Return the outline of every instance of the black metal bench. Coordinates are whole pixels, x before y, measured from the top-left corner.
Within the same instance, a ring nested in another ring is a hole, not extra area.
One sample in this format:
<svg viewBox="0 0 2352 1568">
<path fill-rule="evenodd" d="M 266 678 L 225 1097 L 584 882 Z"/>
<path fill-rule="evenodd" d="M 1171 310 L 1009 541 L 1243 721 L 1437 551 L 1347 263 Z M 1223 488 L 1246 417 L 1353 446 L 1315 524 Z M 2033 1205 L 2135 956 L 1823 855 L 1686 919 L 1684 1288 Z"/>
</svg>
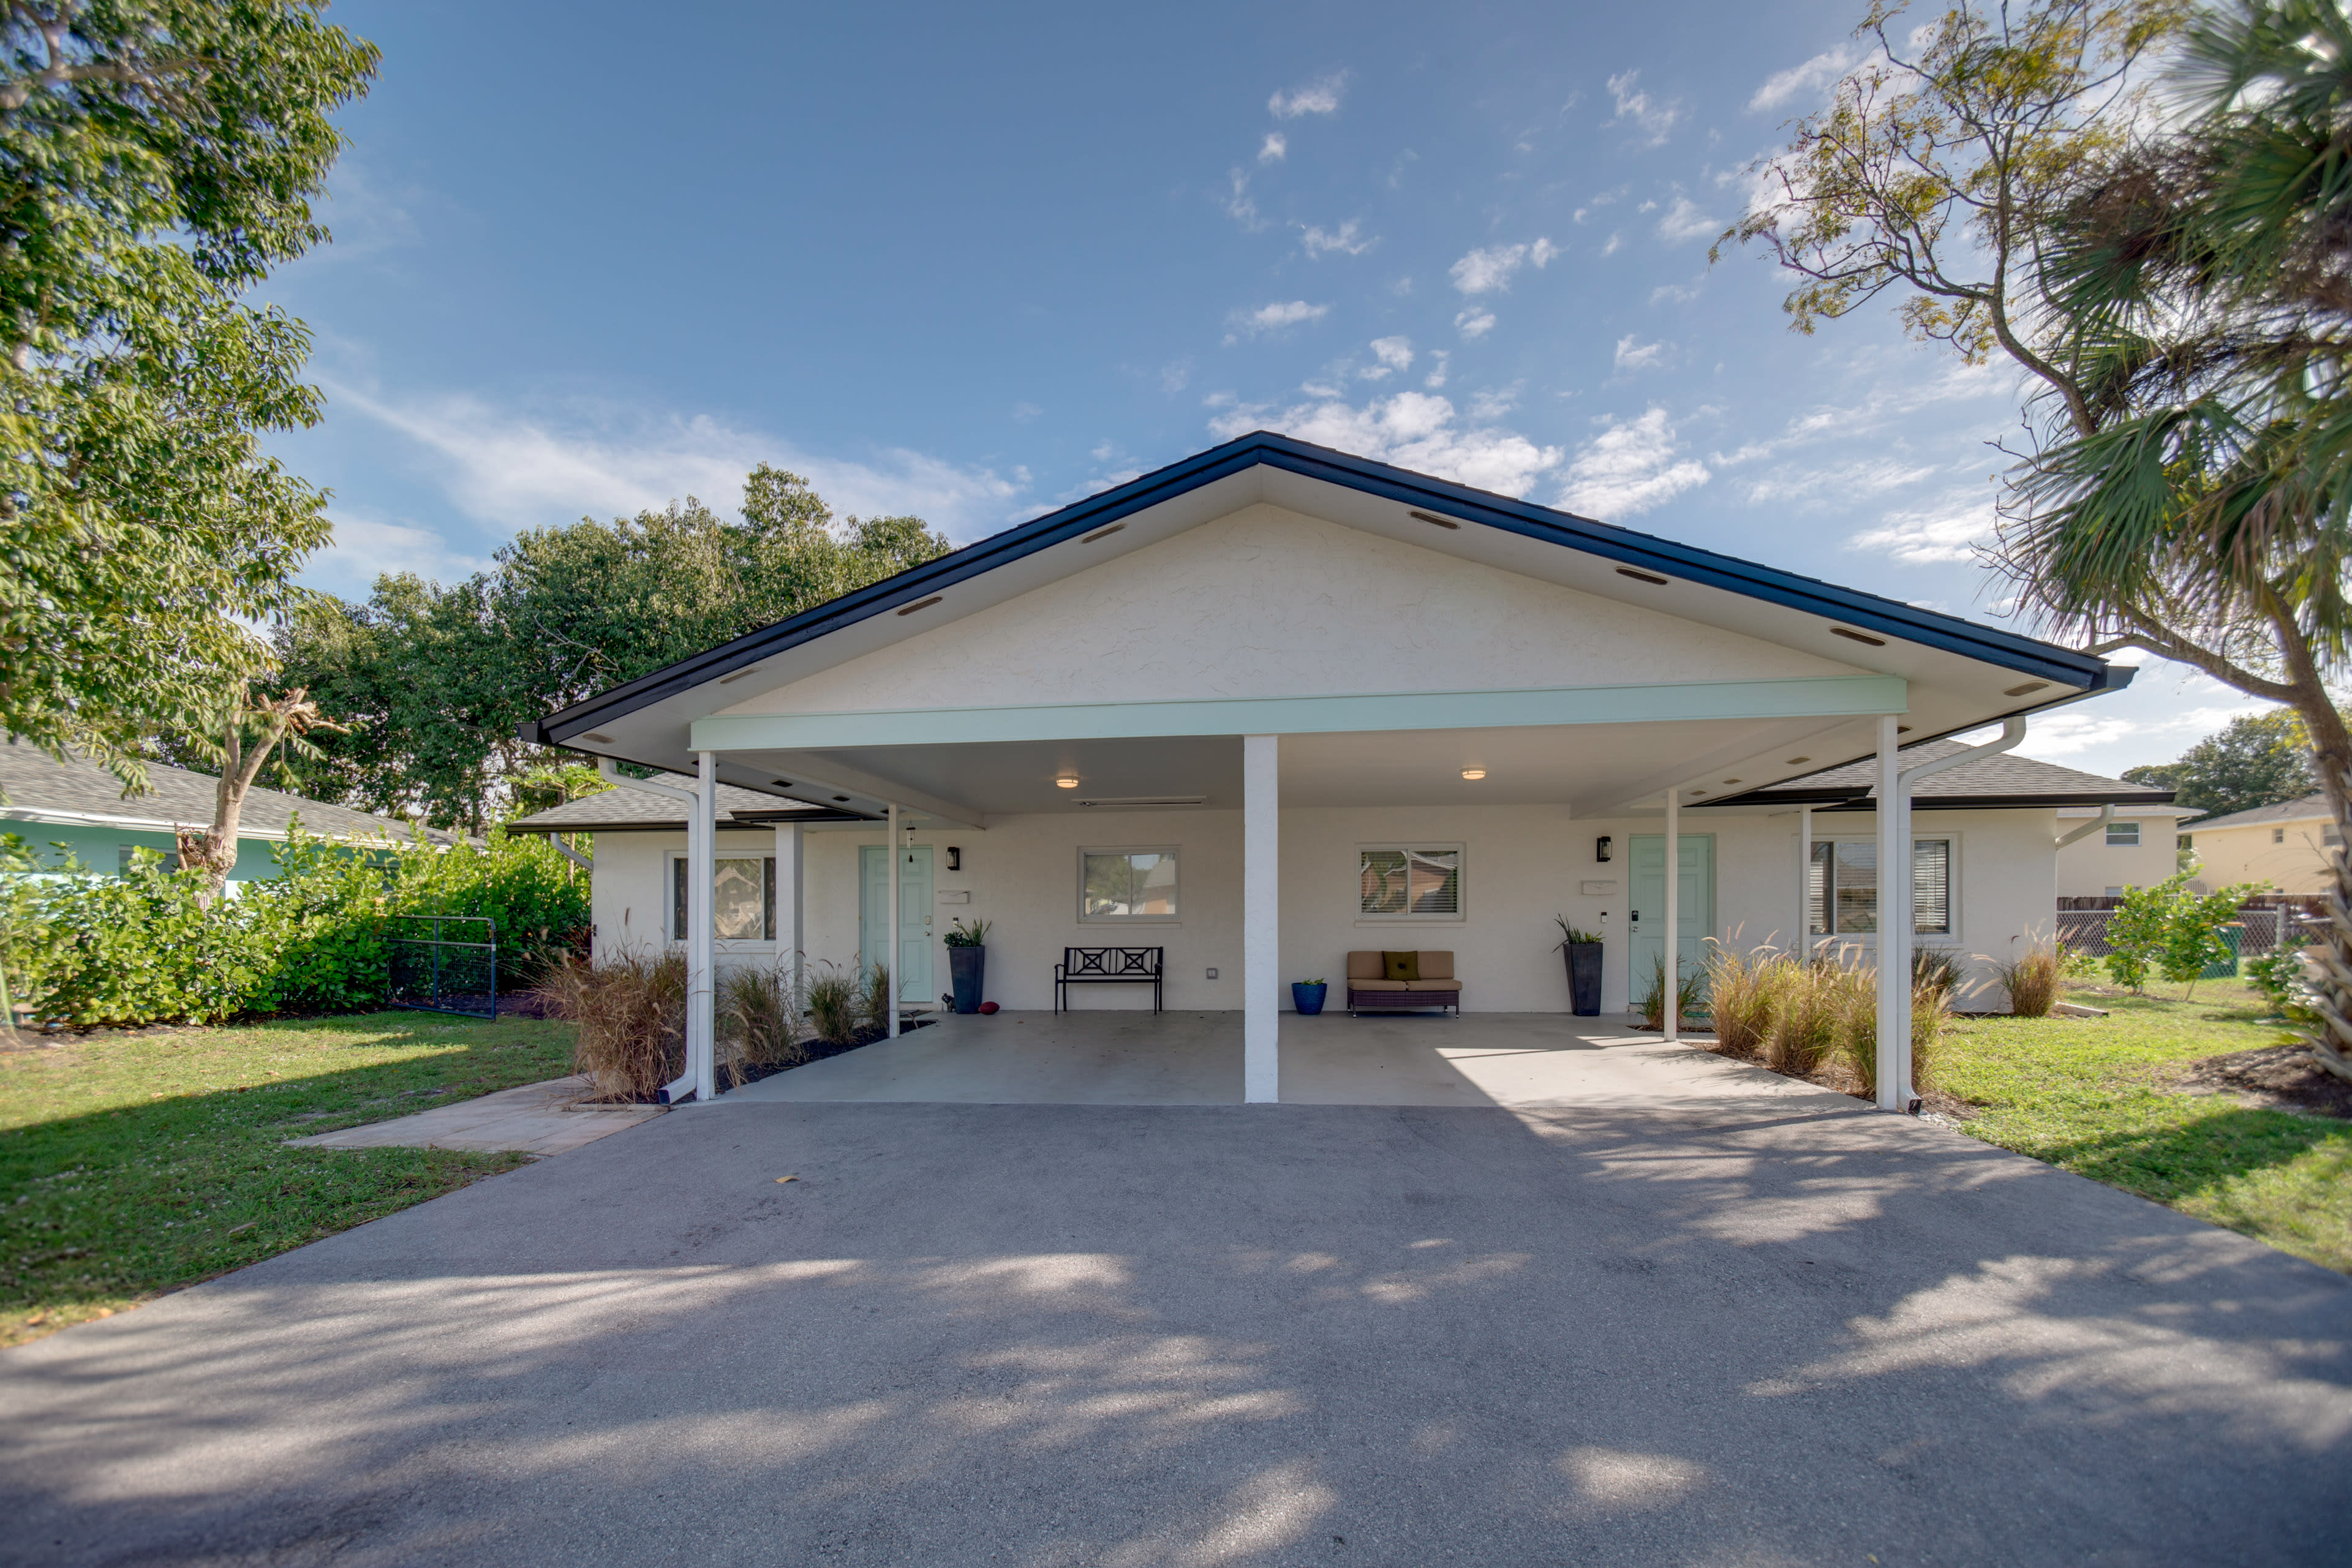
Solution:
<svg viewBox="0 0 2352 1568">
<path fill-rule="evenodd" d="M 1153 1012 L 1161 1012 L 1164 947 L 1140 947 L 1065 948 L 1065 960 L 1055 967 L 1055 1013 L 1066 1011 L 1066 987 L 1072 984 L 1149 984 L 1154 991 Z"/>
</svg>

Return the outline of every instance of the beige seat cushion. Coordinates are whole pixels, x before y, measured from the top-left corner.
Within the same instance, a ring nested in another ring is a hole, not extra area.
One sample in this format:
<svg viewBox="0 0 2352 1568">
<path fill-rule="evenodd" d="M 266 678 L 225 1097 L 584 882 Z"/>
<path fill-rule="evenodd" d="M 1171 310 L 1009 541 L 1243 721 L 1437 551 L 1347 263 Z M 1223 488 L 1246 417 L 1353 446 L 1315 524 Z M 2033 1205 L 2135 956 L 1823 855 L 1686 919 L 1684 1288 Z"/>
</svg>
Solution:
<svg viewBox="0 0 2352 1568">
<path fill-rule="evenodd" d="M 1365 994 L 1379 992 L 1395 993 L 1401 994 L 1408 993 L 1412 988 L 1412 983 L 1388 980 L 1381 977 L 1350 978 L 1349 988 L 1351 993 Z"/>
<path fill-rule="evenodd" d="M 1382 954 L 1378 951 L 1352 951 L 1348 954 L 1347 975 L 1351 984 L 1362 980 L 1377 980 L 1383 976 Z"/>
<path fill-rule="evenodd" d="M 1435 993 L 1456 994 L 1462 990 L 1462 982 L 1454 979 L 1423 979 L 1409 983 L 1409 989 L 1415 993 Z"/>
<path fill-rule="evenodd" d="M 1454 978 L 1454 952 L 1423 950 L 1419 952 L 1419 978 L 1423 981 L 1448 980 Z"/>
</svg>

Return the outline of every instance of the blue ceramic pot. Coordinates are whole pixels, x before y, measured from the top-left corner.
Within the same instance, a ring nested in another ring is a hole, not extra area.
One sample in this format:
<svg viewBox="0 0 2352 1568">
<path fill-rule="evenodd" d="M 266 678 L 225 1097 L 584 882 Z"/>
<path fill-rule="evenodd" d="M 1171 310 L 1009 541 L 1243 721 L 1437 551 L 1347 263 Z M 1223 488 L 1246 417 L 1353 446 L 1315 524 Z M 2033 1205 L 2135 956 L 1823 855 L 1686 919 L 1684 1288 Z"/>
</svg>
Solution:
<svg viewBox="0 0 2352 1568">
<path fill-rule="evenodd" d="M 1295 1009 L 1300 1014 L 1309 1016 L 1318 1015 L 1322 1011 L 1328 991 L 1328 984 L 1292 983 Z"/>
</svg>

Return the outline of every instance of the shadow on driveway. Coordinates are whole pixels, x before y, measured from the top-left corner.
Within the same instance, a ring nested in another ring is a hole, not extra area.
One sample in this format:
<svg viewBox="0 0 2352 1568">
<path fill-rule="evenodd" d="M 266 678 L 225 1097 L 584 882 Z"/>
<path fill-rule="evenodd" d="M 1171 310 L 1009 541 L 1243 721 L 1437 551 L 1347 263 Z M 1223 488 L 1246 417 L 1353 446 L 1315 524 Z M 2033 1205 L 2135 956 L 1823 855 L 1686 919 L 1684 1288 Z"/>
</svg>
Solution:
<svg viewBox="0 0 2352 1568">
<path fill-rule="evenodd" d="M 1931 1126 L 1820 1100 L 1697 1110 L 785 1104 L 690 1110 L 0 1359 L 0 1554 L 14 1562 L 529 1563 L 611 1561 L 1189 1564 L 1464 1562 L 2297 1563 L 2334 1559 L 2347 1536 L 2352 1281 L 2142 1201 Z"/>
</svg>

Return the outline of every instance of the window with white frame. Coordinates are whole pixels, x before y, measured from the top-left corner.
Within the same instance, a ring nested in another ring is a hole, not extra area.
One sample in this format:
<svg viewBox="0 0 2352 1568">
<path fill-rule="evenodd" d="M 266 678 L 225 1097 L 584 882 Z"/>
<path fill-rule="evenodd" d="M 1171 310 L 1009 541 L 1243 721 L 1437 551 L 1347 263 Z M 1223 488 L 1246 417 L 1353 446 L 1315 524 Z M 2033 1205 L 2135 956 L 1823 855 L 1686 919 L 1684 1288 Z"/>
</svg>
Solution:
<svg viewBox="0 0 2352 1568">
<path fill-rule="evenodd" d="M 1079 849 L 1079 919 L 1086 923 L 1169 923 L 1181 919 L 1179 849 L 1173 847 L 1114 847 Z"/>
<path fill-rule="evenodd" d="M 1877 929 L 1875 840 L 1817 840 L 1808 879 L 1809 925 L 1813 935 L 1874 933 Z M 1937 838 L 1914 841 L 1912 900 L 1916 934 L 1950 934 L 1954 929 L 1951 877 L 1953 840 Z"/>
<path fill-rule="evenodd" d="M 775 861 L 772 856 L 721 856 L 715 860 L 712 893 L 712 933 L 720 942 L 774 941 L 775 934 L 776 885 Z M 671 858 L 671 941 L 686 941 L 689 931 L 689 858 L 681 854 Z"/>
<path fill-rule="evenodd" d="M 1463 845 L 1360 845 L 1359 919 L 1406 922 L 1460 920 L 1464 917 Z"/>
<path fill-rule="evenodd" d="M 2108 847 L 2137 847 L 2141 845 L 2141 823 L 2136 820 L 2114 820 L 2106 824 L 2105 830 L 2105 843 Z"/>
<path fill-rule="evenodd" d="M 2285 832 L 2284 828 L 2274 827 L 2271 833 L 2271 841 L 2274 844 L 2283 844 L 2285 839 Z"/>
</svg>

